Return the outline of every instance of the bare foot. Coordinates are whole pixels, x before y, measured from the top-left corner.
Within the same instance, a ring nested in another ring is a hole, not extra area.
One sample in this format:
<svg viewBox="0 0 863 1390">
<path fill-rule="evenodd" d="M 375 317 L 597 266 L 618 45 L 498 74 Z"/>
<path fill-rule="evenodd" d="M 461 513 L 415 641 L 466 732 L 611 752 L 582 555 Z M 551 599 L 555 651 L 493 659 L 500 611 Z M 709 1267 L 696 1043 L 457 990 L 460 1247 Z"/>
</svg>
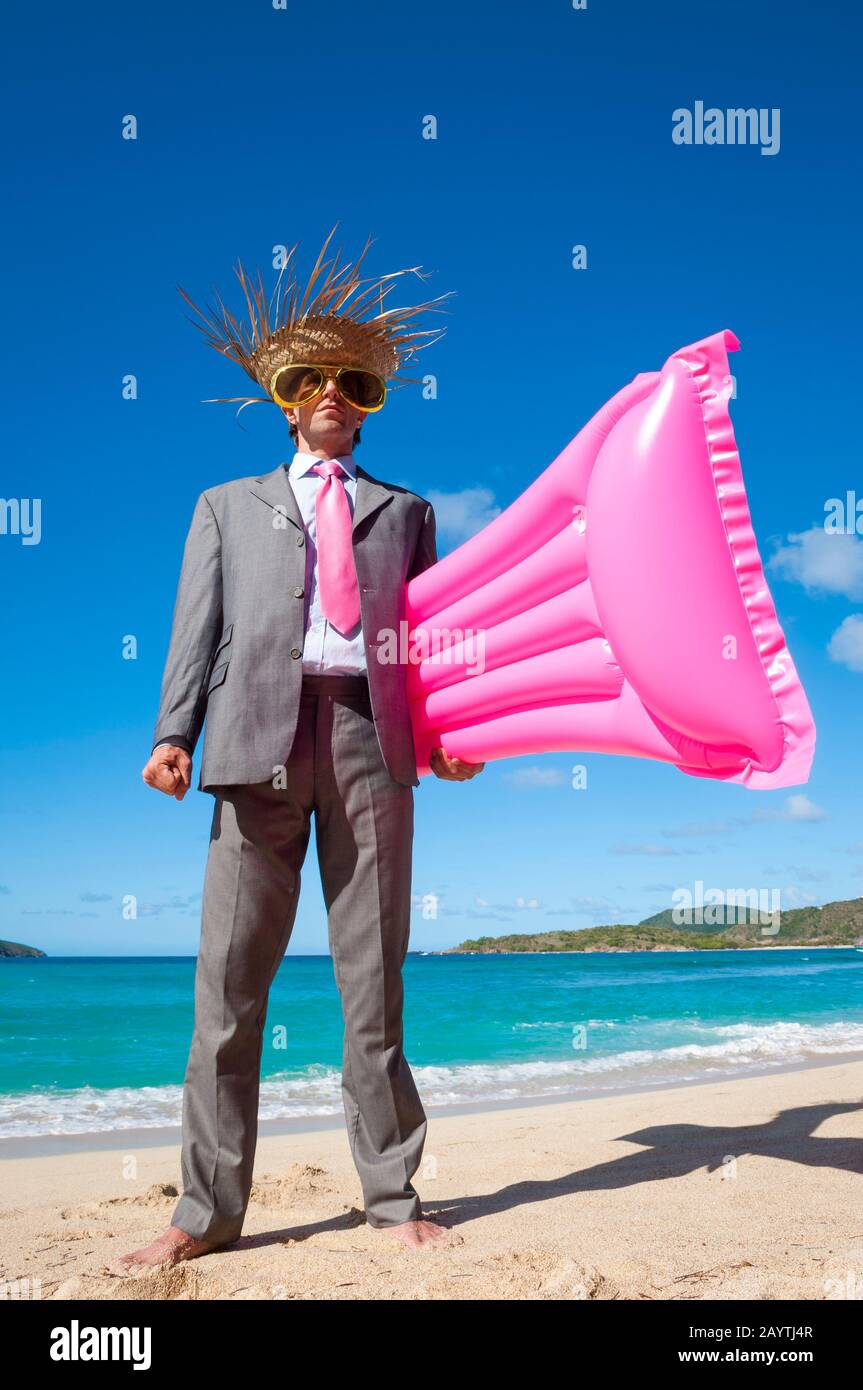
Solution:
<svg viewBox="0 0 863 1390">
<path fill-rule="evenodd" d="M 113 1273 L 129 1275 L 143 1269 L 173 1266 L 183 1261 L 192 1259 L 216 1249 L 215 1245 L 193 1237 L 176 1226 L 170 1226 L 166 1232 L 149 1245 L 120 1258 L 111 1265 Z"/>
<path fill-rule="evenodd" d="M 449 1231 L 429 1219 L 420 1219 L 378 1229 L 384 1230 L 409 1248 L 447 1245 L 451 1243 L 451 1236 Z"/>
</svg>

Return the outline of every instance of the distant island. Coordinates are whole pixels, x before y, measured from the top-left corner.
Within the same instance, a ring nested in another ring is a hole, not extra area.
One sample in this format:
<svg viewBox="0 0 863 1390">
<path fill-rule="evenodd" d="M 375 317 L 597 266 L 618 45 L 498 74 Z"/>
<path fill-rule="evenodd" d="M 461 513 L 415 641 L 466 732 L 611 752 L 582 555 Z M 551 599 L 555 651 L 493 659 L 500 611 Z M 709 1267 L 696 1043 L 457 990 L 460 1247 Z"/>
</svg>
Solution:
<svg viewBox="0 0 863 1390">
<path fill-rule="evenodd" d="M 36 948 L 19 943 L 0 940 L 0 959 L 6 958 L 10 959 L 23 957 L 32 958 L 46 958 L 46 953 Z"/>
<path fill-rule="evenodd" d="M 609 925 L 570 931 L 564 930 L 469 939 L 443 953 L 539 953 L 712 950 L 751 948 L 854 946 L 863 939 L 863 898 L 781 912 L 778 932 L 771 924 L 763 925 L 756 914 L 749 915 L 738 907 L 727 910 L 731 922 L 705 923 L 685 921 L 679 926 L 669 908 L 634 925 Z"/>
</svg>

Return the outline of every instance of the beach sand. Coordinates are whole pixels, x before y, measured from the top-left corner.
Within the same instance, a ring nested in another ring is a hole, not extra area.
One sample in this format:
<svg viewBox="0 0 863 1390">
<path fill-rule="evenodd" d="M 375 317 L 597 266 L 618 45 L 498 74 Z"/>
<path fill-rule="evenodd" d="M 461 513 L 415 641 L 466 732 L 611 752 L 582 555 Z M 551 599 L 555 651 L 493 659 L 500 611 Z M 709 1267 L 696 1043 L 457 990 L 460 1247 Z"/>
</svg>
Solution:
<svg viewBox="0 0 863 1390">
<path fill-rule="evenodd" d="M 236 1246 L 173 1269 L 124 1279 L 107 1273 L 108 1263 L 164 1230 L 177 1199 L 178 1145 L 117 1148 L 3 1159 L 0 1165 L 0 1281 L 38 1280 L 42 1299 L 463 1299 L 816 1300 L 863 1297 L 863 1060 L 796 1071 L 624 1095 L 447 1116 L 431 1115 L 424 1161 L 415 1181 L 427 1212 L 451 1229 L 449 1246 L 413 1251 L 366 1225 L 344 1127 L 262 1137 L 258 1144 L 254 1190 L 243 1236 Z"/>
</svg>

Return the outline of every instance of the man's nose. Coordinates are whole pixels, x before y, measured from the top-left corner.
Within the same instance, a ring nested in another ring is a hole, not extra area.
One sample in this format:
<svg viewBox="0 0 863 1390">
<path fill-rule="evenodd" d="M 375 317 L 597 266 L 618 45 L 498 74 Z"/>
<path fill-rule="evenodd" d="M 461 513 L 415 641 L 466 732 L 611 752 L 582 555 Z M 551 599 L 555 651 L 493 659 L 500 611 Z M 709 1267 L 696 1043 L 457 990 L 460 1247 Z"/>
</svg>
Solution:
<svg viewBox="0 0 863 1390">
<path fill-rule="evenodd" d="M 338 395 L 334 376 L 327 377 L 324 394 L 331 399 Z"/>
</svg>

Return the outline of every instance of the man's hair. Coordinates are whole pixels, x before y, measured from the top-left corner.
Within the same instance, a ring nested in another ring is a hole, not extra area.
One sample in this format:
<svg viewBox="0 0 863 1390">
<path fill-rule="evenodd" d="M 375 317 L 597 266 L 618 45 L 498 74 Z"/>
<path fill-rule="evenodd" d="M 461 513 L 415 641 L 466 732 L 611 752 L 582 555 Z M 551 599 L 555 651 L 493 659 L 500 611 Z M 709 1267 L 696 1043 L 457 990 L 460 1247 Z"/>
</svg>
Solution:
<svg viewBox="0 0 863 1390">
<path fill-rule="evenodd" d="M 298 446 L 298 442 L 299 434 L 297 425 L 289 423 L 289 433 L 295 447 Z M 355 430 L 351 447 L 356 448 L 361 442 L 361 427 L 357 427 Z"/>
</svg>

